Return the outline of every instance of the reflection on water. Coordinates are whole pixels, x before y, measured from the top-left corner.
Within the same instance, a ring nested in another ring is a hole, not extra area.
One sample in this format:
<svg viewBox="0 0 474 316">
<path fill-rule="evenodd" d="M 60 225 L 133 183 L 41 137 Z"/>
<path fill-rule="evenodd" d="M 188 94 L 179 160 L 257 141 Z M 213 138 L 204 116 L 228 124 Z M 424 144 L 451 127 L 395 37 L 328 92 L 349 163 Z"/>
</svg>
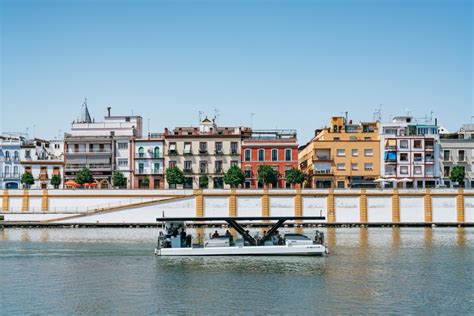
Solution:
<svg viewBox="0 0 474 316">
<path fill-rule="evenodd" d="M 404 313 L 429 314 L 433 313 L 468 314 L 474 310 L 474 228 L 317 228 L 324 231 L 331 254 L 326 257 L 215 257 L 193 258 L 157 258 L 152 254 L 157 235 L 157 229 L 89 229 L 77 228 L 73 229 L 0 229 L 0 266 L 5 273 L 1 273 L 2 314 L 48 313 L 59 314 L 129 314 L 181 313 L 188 314 L 258 314 L 277 313 L 281 314 L 346 313 Z M 312 236 L 316 228 L 281 228 L 280 233 L 301 231 Z M 198 228 L 194 232 L 206 236 L 216 228 Z M 259 229 L 254 229 L 252 233 L 264 233 Z M 225 229 L 217 228 L 222 233 Z"/>
</svg>

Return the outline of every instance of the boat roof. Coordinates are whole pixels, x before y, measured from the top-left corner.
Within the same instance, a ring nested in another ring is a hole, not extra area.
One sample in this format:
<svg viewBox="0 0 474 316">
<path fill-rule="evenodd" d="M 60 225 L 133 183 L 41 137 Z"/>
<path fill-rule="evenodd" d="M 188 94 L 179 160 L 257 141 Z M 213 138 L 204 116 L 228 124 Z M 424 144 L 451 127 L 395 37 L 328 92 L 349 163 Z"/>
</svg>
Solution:
<svg viewBox="0 0 474 316">
<path fill-rule="evenodd" d="M 276 220 L 278 221 L 283 220 L 287 221 L 288 220 L 326 220 L 325 216 L 270 216 L 268 217 L 164 217 L 156 218 L 157 223 L 158 222 L 183 221 L 200 221 L 204 222 L 209 221 L 224 221 L 228 220 L 239 221 L 255 221 L 272 220 Z"/>
</svg>

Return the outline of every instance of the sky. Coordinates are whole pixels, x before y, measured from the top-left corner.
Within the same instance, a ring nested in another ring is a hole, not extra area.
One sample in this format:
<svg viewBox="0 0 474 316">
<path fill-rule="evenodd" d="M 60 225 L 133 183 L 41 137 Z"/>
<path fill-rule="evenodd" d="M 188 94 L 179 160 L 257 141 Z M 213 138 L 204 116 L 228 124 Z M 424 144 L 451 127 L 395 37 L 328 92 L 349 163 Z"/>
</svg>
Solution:
<svg viewBox="0 0 474 316">
<path fill-rule="evenodd" d="M 315 129 L 328 125 L 330 117 L 346 112 L 354 122 L 373 120 L 375 109 L 382 107 L 382 121 L 389 121 L 394 115 L 433 116 L 452 132 L 463 124 L 472 122 L 474 113 L 473 65 L 474 5 L 470 0 L 398 0 L 231 1 L 178 1 L 0 0 L 1 52 L 1 110 L 0 131 L 5 132 L 29 132 L 30 136 L 52 139 L 70 129 L 72 121 L 79 117 L 83 100 L 87 97 L 90 113 L 99 122 L 106 113 L 106 106 L 112 106 L 112 115 L 142 115 L 146 131 L 159 132 L 168 127 L 198 125 L 200 111 L 211 118 L 218 112 L 217 123 L 222 126 L 252 125 L 256 129 L 297 129 L 300 144 L 309 141 Z"/>
</svg>

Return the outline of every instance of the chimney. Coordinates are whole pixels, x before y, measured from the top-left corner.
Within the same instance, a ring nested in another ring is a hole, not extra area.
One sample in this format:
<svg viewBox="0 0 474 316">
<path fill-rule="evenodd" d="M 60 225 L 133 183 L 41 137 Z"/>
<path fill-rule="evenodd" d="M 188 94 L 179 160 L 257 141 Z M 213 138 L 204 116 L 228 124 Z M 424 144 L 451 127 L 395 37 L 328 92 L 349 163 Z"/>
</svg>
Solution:
<svg viewBox="0 0 474 316">
<path fill-rule="evenodd" d="M 111 115 L 111 107 L 109 107 L 111 106 L 107 107 L 108 115 L 109 118 Z"/>
<path fill-rule="evenodd" d="M 435 126 L 438 126 L 437 119 L 436 117 L 435 120 Z"/>
</svg>

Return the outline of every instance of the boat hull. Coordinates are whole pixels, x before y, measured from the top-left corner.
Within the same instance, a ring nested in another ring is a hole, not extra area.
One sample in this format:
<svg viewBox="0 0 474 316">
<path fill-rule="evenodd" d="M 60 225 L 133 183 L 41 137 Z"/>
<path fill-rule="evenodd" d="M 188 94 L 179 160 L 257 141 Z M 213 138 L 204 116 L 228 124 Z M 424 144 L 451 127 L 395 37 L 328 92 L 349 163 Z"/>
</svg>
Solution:
<svg viewBox="0 0 474 316">
<path fill-rule="evenodd" d="M 326 247 L 322 245 L 299 245 L 289 246 L 284 245 L 280 246 L 256 246 L 234 247 L 215 247 L 193 248 L 161 248 L 163 249 L 156 248 L 154 253 L 158 256 L 323 256 L 326 252 Z"/>
</svg>

